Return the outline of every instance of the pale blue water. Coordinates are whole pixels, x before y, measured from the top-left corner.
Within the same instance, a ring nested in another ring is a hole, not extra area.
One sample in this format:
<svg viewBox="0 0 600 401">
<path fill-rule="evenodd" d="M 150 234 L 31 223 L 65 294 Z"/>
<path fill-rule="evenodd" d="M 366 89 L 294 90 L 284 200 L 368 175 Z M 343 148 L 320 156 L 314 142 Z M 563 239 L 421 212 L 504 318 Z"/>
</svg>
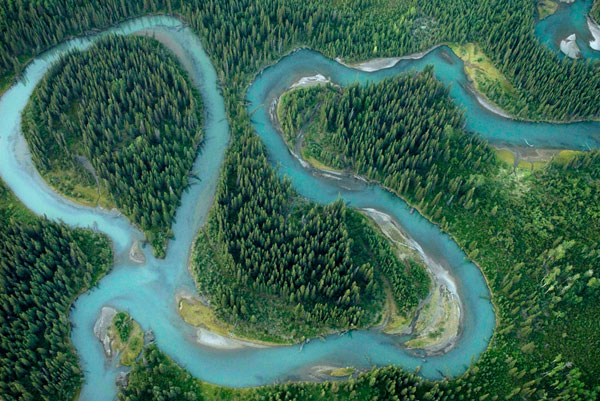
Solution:
<svg viewBox="0 0 600 401">
<path fill-rule="evenodd" d="M 434 64 L 437 76 L 452 87 L 452 97 L 466 109 L 468 129 L 478 131 L 491 141 L 522 143 L 526 139 L 535 145 L 580 148 L 598 145 L 599 124 L 595 123 L 561 125 L 520 123 L 504 119 L 485 111 L 463 87 L 466 81 L 460 61 L 447 48 L 440 48 L 418 61 L 404 61 L 394 68 L 371 74 L 363 73 L 344 67 L 315 52 L 303 50 L 284 58 L 275 66 L 265 70 L 248 90 L 249 108 L 254 111 L 253 123 L 280 172 L 290 177 L 294 186 L 302 195 L 319 202 L 330 202 L 341 196 L 353 206 L 377 208 L 396 217 L 404 228 L 424 249 L 428 254 L 451 272 L 458 286 L 464 308 L 464 330 L 457 346 L 445 355 L 423 359 L 398 347 L 397 339 L 372 331 L 356 331 L 344 336 L 331 336 L 325 341 L 312 341 L 301 350 L 299 346 L 263 349 L 217 350 L 197 345 L 194 340 L 194 329 L 183 322 L 177 314 L 175 298 L 178 291 L 194 292 L 194 284 L 186 269 L 189 252 L 195 234 L 204 220 L 211 203 L 220 168 L 229 139 L 229 130 L 214 68 L 195 35 L 173 17 L 143 17 L 122 24 L 106 32 L 120 34 L 152 31 L 179 56 L 194 82 L 199 85 L 207 113 L 205 144 L 193 167 L 203 179 L 185 192 L 173 228 L 176 239 L 170 242 L 166 260 L 157 260 L 146 250 L 147 262 L 144 266 L 133 265 L 126 257 L 131 240 L 143 237 L 125 218 L 99 210 L 79 206 L 65 200 L 48 188 L 33 166 L 20 130 L 20 114 L 36 84 L 51 65 L 64 53 L 74 48 L 83 49 L 103 35 L 69 41 L 36 58 L 26 70 L 23 79 L 0 98 L 0 175 L 27 207 L 37 213 L 73 226 L 94 227 L 108 235 L 114 243 L 116 258 L 115 267 L 93 290 L 77 299 L 70 317 L 73 323 L 72 338 L 85 372 L 85 382 L 81 395 L 81 400 L 108 400 L 116 398 L 114 378 L 119 369 L 106 365 L 100 343 L 93 335 L 93 325 L 103 304 L 127 311 L 146 329 L 153 328 L 159 347 L 195 376 L 210 382 L 236 387 L 261 385 L 299 378 L 311 365 L 324 364 L 365 368 L 377 365 L 397 364 L 408 370 L 421 366 L 421 375 L 433 379 L 440 378 L 442 373 L 454 376 L 463 372 L 486 348 L 495 326 L 495 317 L 483 276 L 451 239 L 417 213 L 411 214 L 405 202 L 378 187 L 354 183 L 351 190 L 340 187 L 338 182 L 315 177 L 297 164 L 269 122 L 266 108 L 259 105 L 267 104 L 290 83 L 300 76 L 321 73 L 340 83 L 380 79 L 413 68 L 420 69 L 428 63 Z M 449 53 L 452 63 L 439 56 L 442 52 Z"/>
<path fill-rule="evenodd" d="M 593 0 L 577 0 L 572 4 L 560 3 L 556 13 L 537 23 L 535 29 L 535 34 L 539 41 L 560 54 L 560 58 L 565 56 L 559 50 L 560 42 L 571 34 L 576 33 L 576 41 L 581 51 L 582 57 L 586 59 L 600 59 L 600 52 L 594 50 L 589 47 L 589 41 L 593 39 L 587 24 L 586 17 L 593 4 Z"/>
</svg>

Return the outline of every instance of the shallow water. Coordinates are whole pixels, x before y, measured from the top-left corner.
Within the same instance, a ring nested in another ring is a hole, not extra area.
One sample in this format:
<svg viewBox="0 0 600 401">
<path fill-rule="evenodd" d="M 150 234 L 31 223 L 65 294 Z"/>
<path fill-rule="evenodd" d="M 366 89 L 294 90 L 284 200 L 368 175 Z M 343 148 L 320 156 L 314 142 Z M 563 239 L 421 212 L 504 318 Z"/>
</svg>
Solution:
<svg viewBox="0 0 600 401">
<path fill-rule="evenodd" d="M 590 48 L 589 43 L 593 38 L 588 27 L 586 17 L 593 4 L 593 0 L 577 0 L 570 4 L 560 3 L 556 13 L 542 20 L 536 24 L 535 30 L 535 34 L 539 41 L 553 50 L 559 53 L 561 57 L 565 57 L 560 51 L 560 42 L 568 36 L 575 33 L 577 37 L 576 41 L 581 51 L 583 59 L 600 59 L 600 51 L 596 51 Z"/>
<path fill-rule="evenodd" d="M 195 34 L 174 18 L 154 16 L 129 21 L 107 31 L 118 34 L 147 33 L 154 34 L 178 55 L 195 83 L 199 84 L 207 113 L 205 144 L 193 167 L 203 179 L 185 191 L 173 228 L 175 239 L 170 241 L 166 260 L 156 260 L 146 248 L 147 263 L 141 267 L 128 261 L 127 250 L 132 241 L 143 236 L 125 218 L 100 210 L 79 206 L 65 200 L 48 188 L 33 166 L 20 130 L 20 114 L 36 84 L 51 65 L 64 53 L 75 48 L 84 49 L 104 34 L 69 41 L 36 58 L 26 70 L 23 79 L 3 95 L 0 105 L 0 175 L 27 207 L 37 213 L 73 226 L 94 227 L 110 236 L 114 244 L 116 257 L 114 269 L 93 289 L 76 300 L 70 318 L 73 323 L 72 338 L 86 375 L 80 400 L 111 400 L 116 396 L 115 375 L 120 369 L 106 364 L 100 342 L 93 335 L 93 326 L 103 304 L 127 311 L 146 329 L 153 328 L 158 346 L 193 375 L 209 382 L 236 387 L 260 385 L 301 378 L 310 366 L 319 365 L 352 366 L 366 368 L 376 365 L 397 364 L 410 371 L 421 365 L 421 374 L 428 378 L 440 378 L 442 373 L 453 376 L 461 374 L 487 346 L 495 325 L 495 317 L 484 278 L 478 268 L 468 261 L 454 241 L 395 196 L 377 186 L 354 183 L 351 190 L 341 187 L 339 182 L 313 176 L 292 157 L 270 122 L 266 105 L 300 76 L 321 73 L 342 84 L 356 81 L 376 80 L 431 63 L 435 65 L 436 75 L 446 83 L 452 83 L 451 96 L 466 109 L 468 129 L 480 132 L 491 141 L 520 143 L 525 140 L 537 146 L 582 148 L 598 145 L 598 123 L 588 123 L 561 125 L 520 123 L 498 117 L 483 109 L 465 88 L 466 82 L 461 63 L 447 48 L 439 48 L 421 60 L 401 62 L 393 68 L 369 74 L 347 68 L 312 51 L 304 50 L 294 53 L 262 72 L 247 92 L 254 126 L 266 145 L 273 163 L 279 166 L 279 172 L 290 177 L 294 186 L 302 195 L 319 202 L 330 202 L 342 197 L 353 206 L 375 208 L 394 216 L 410 236 L 437 262 L 452 273 L 464 306 L 464 331 L 456 347 L 445 355 L 424 359 L 399 347 L 396 339 L 371 330 L 355 331 L 343 336 L 330 336 L 324 341 L 314 340 L 302 348 L 294 346 L 263 349 L 219 350 L 197 345 L 194 330 L 177 315 L 175 297 L 180 290 L 195 293 L 193 282 L 187 271 L 187 260 L 192 242 L 210 207 L 229 135 L 223 100 L 218 89 L 215 71 Z M 452 62 L 445 61 L 441 52 L 447 52 Z"/>
</svg>

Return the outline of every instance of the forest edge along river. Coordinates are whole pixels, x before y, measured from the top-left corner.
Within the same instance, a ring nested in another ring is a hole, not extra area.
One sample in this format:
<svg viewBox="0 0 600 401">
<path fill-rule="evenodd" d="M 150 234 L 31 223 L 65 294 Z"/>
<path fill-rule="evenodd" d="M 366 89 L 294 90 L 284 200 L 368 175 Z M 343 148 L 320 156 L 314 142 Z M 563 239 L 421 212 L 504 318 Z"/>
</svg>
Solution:
<svg viewBox="0 0 600 401">
<path fill-rule="evenodd" d="M 463 306 L 462 332 L 455 347 L 441 355 L 424 357 L 401 348 L 398 339 L 373 330 L 354 331 L 344 336 L 333 335 L 322 341 L 312 341 L 303 347 L 295 346 L 222 350 L 198 345 L 196 329 L 184 323 L 177 312 L 176 295 L 182 291 L 195 295 L 195 286 L 187 270 L 187 260 L 193 240 L 211 205 L 219 172 L 229 140 L 229 128 L 215 70 L 194 33 L 174 17 L 152 16 L 128 21 L 93 36 L 72 39 L 35 58 L 28 66 L 21 79 L 0 98 L 0 171 L 2 178 L 24 204 L 36 213 L 74 226 L 95 228 L 111 237 L 116 256 L 114 268 L 97 286 L 77 299 L 70 316 L 73 323 L 72 338 L 85 374 L 80 400 L 110 400 L 116 396 L 115 375 L 124 369 L 106 361 L 101 343 L 94 337 L 93 328 L 103 305 L 126 311 L 146 330 L 152 329 L 159 347 L 195 376 L 209 382 L 236 387 L 252 386 L 306 378 L 313 366 L 352 366 L 361 369 L 377 365 L 398 364 L 408 371 L 419 367 L 422 376 L 433 379 L 461 374 L 487 347 L 496 324 L 488 289 L 481 271 L 468 260 L 454 241 L 396 196 L 378 186 L 359 182 L 348 190 L 336 180 L 315 176 L 292 156 L 270 121 L 268 106 L 277 95 L 303 76 L 321 74 L 342 85 L 357 81 L 377 80 L 413 69 L 420 69 L 434 63 L 436 76 L 451 87 L 451 97 L 465 109 L 467 129 L 479 133 L 493 143 L 529 144 L 541 147 L 582 149 L 599 146 L 600 124 L 592 122 L 555 125 L 518 122 L 495 115 L 481 106 L 469 91 L 462 63 L 447 47 L 439 47 L 416 60 L 402 60 L 390 68 L 369 72 L 353 70 L 308 49 L 294 52 L 260 73 L 248 89 L 247 97 L 254 127 L 267 147 L 271 158 L 281 175 L 288 175 L 299 194 L 319 202 L 331 202 L 341 197 L 352 206 L 375 209 L 392 216 L 402 229 L 422 247 L 424 252 L 452 274 Z M 205 142 L 194 164 L 193 171 L 202 171 L 201 181 L 192 185 L 183 195 L 173 228 L 176 240 L 170 241 L 166 258 L 158 261 L 145 249 L 146 263 L 141 266 L 129 260 L 129 247 L 143 235 L 119 213 L 80 206 L 54 193 L 35 170 L 20 128 L 20 115 L 37 83 L 60 56 L 73 49 L 85 49 L 97 39 L 111 33 L 124 35 L 138 33 L 154 35 L 175 54 L 201 92 L 206 109 Z"/>
</svg>

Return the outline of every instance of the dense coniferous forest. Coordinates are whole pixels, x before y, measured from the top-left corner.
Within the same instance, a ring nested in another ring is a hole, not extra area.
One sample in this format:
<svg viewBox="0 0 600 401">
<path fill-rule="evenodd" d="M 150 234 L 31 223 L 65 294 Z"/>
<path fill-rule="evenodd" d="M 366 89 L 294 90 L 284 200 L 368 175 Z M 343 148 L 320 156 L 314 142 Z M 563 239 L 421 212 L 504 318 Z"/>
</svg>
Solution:
<svg viewBox="0 0 600 401">
<path fill-rule="evenodd" d="M 588 62 L 562 60 L 539 44 L 533 35 L 534 3 L 523 1 L 395 2 L 353 1 L 342 4 L 327 4 L 319 2 L 203 1 L 87 2 L 58 1 L 48 2 L 20 0 L 0 4 L 0 64 L 7 78 L 21 70 L 27 58 L 75 33 L 107 25 L 137 14 L 170 11 L 180 14 L 200 36 L 221 77 L 234 141 L 225 161 L 225 171 L 246 170 L 254 160 L 268 170 L 264 147 L 253 132 L 243 100 L 244 88 L 259 69 L 299 45 L 309 45 L 331 56 L 363 59 L 380 56 L 395 56 L 424 49 L 444 39 L 459 43 L 477 41 L 519 91 L 519 98 L 530 104 L 522 116 L 551 119 L 580 118 L 600 115 L 598 67 Z M 414 170 L 421 185 L 402 188 L 386 183 L 448 231 L 484 271 L 492 291 L 499 326 L 489 348 L 461 379 L 438 383 L 422 382 L 439 393 L 422 397 L 434 399 L 560 399 L 587 400 L 597 398 L 599 360 L 592 352 L 600 343 L 597 327 L 598 305 L 598 256 L 599 152 L 594 152 L 557 161 L 534 175 L 511 174 L 491 160 L 488 167 L 469 171 L 478 160 L 455 173 L 466 178 L 453 181 L 462 196 L 444 192 L 438 202 L 447 207 L 435 208 L 435 193 L 424 191 L 431 170 Z M 263 399 L 317 399 L 307 390 L 316 388 L 322 399 L 352 385 L 375 392 L 379 399 L 420 398 L 418 386 L 403 384 L 418 380 L 394 367 L 366 373 L 363 378 L 340 384 L 298 384 L 264 388 Z M 132 393 L 138 385 L 159 392 L 166 384 L 156 376 L 167 372 L 167 362 L 132 383 Z M 241 187 L 225 180 L 234 175 L 224 172 L 219 191 L 235 191 L 220 197 L 232 201 Z M 264 186 L 269 201 L 276 198 L 282 185 L 276 177 Z M 475 141 L 458 132 L 456 140 Z M 364 398 L 356 387 L 357 399 L 375 399 L 368 394 Z M 241 397 L 254 391 L 231 392 Z M 179 387 L 195 391 L 188 382 Z M 449 186 L 453 177 L 443 177 Z M 137 372 L 149 367 L 140 364 Z M 484 146 L 479 151 L 489 154 Z"/>
<path fill-rule="evenodd" d="M 548 399 L 593 400 L 598 396 L 597 373 L 599 359 L 585 351 L 600 346 L 600 337 L 593 323 L 597 321 L 599 289 L 597 272 L 592 268 L 600 257 L 598 244 L 600 211 L 600 151 L 557 158 L 535 175 L 522 176 L 512 173 L 492 156 L 487 170 L 456 162 L 465 171 L 470 170 L 478 179 L 460 182 L 471 189 L 477 187 L 470 199 L 465 196 L 456 198 L 448 191 L 442 195 L 446 205 L 437 221 L 456 238 L 472 258 L 480 263 L 492 288 L 499 325 L 489 350 L 461 378 L 436 382 L 424 381 L 395 367 L 372 370 L 348 381 L 318 384 L 298 383 L 243 390 L 222 388 L 197 381 L 193 383 L 190 377 L 155 348 L 147 349 L 144 359 L 135 365 L 130 386 L 120 392 L 121 399 L 136 400 L 153 392 L 172 400 L 184 391 L 189 399 L 234 400 L 282 400 L 355 399 L 359 400 L 418 399 L 442 400 L 463 399 Z M 376 86 L 347 88 L 358 93 L 357 106 L 366 99 L 366 92 L 379 99 L 391 86 L 389 81 Z M 430 215 L 435 209 L 430 206 L 437 195 L 425 193 L 420 204 L 422 211 Z M 407 186 L 401 194 L 415 204 L 419 188 Z M 418 80 L 428 75 L 426 71 L 422 76 L 400 78 Z M 416 98 L 420 101 L 427 98 L 424 90 Z M 479 142 L 486 154 L 491 153 L 485 144 Z M 344 102 L 334 102 L 344 111 Z M 471 136 L 459 131 L 454 136 Z M 471 208 L 464 208 L 471 201 Z M 175 392 L 169 395 L 167 388 Z"/>
<path fill-rule="evenodd" d="M 234 389 L 217 386 L 195 380 L 189 373 L 179 367 L 152 344 L 144 350 L 144 356 L 136 362 L 130 375 L 128 387 L 122 388 L 119 394 L 119 401 L 133 401 L 153 399 L 170 400 L 253 401 L 314 401 L 327 400 L 336 401 L 359 400 L 369 401 L 406 400 L 430 400 L 435 401 L 500 399 L 492 395 L 482 395 L 482 388 L 475 383 L 474 378 L 481 372 L 476 367 L 458 379 L 433 382 L 424 380 L 414 374 L 403 371 L 396 367 L 377 368 L 349 380 L 320 383 L 292 383 L 245 389 Z M 554 379 L 554 385 L 564 388 L 561 395 L 555 399 L 584 400 L 593 399 L 594 395 L 577 393 L 570 384 L 558 383 L 565 370 L 564 362 L 547 368 L 539 382 L 551 383 Z M 512 366 L 510 359 L 507 363 Z M 540 394 L 542 400 L 544 395 Z"/>
<path fill-rule="evenodd" d="M 597 22 L 600 21 L 600 1 L 596 0 L 593 5 L 591 12 L 591 14 Z"/>
<path fill-rule="evenodd" d="M 129 377 L 129 385 L 119 393 L 118 397 L 119 401 L 150 400 L 197 401 L 204 400 L 202 393 L 201 385 L 187 372 L 181 369 L 165 355 L 154 345 L 151 345 L 144 349 L 142 361 L 135 362 L 134 369 Z"/>
<path fill-rule="evenodd" d="M 327 206 L 312 205 L 295 195 L 288 181 L 279 180 L 262 155 L 255 152 L 255 157 L 245 159 L 238 165 L 227 164 L 206 233 L 202 232 L 196 243 L 193 270 L 199 291 L 207 296 L 220 317 L 238 327 L 238 332 L 274 341 L 298 341 L 337 330 L 372 325 L 380 314 L 384 297 L 381 275 L 387 276 L 401 313 L 407 316 L 429 292 L 429 278 L 422 265 L 415 261 L 400 262 L 387 241 L 370 226 L 364 217 L 339 201 Z M 269 198 L 269 193 L 278 195 Z"/>
<path fill-rule="evenodd" d="M 241 390 L 225 388 L 197 381 L 188 373 L 180 368 L 153 345 L 145 349 L 143 358 L 136 363 L 129 379 L 129 386 L 119 393 L 119 401 L 163 400 L 167 401 L 171 400 L 252 401 L 289 401 L 304 400 L 308 401 L 327 400 L 337 401 L 356 400 L 402 400 L 417 399 L 438 400 L 451 399 L 457 395 L 446 382 L 434 383 L 426 382 L 412 374 L 393 367 L 378 369 L 348 381 L 327 383 L 309 383 L 287 384 Z M 464 394 L 469 394 L 470 390 L 465 390 Z"/>
<path fill-rule="evenodd" d="M 433 214 L 439 217 L 446 202 L 440 202 L 444 193 L 449 193 L 460 201 L 466 197 L 465 207 L 470 210 L 474 193 L 472 173 L 485 174 L 494 155 L 477 136 L 462 135 L 463 116 L 448 96 L 448 90 L 433 77 L 433 68 L 427 67 L 423 72 L 386 80 L 376 85 L 363 86 L 356 84 L 344 89 L 341 93 L 322 87 L 316 87 L 291 91 L 283 97 L 279 111 L 282 127 L 288 138 L 293 138 L 308 118 L 298 120 L 297 116 L 308 116 L 314 113 L 318 115 L 311 123 L 316 129 L 308 132 L 305 139 L 309 154 L 322 163 L 340 169 L 348 168 L 371 179 L 379 181 L 401 193 L 414 188 L 419 202 L 431 193 L 436 198 L 429 206 L 436 209 Z M 318 110 L 311 113 L 302 111 L 296 104 L 309 106 L 316 103 L 309 98 L 320 99 Z"/>
<path fill-rule="evenodd" d="M 558 157 L 545 168 L 533 175 L 523 177 L 500 164 L 487 144 L 461 129 L 461 116 L 448 98 L 446 90 L 432 76 L 430 69 L 415 75 L 408 75 L 366 86 L 354 85 L 337 92 L 325 87 L 294 90 L 285 95 L 278 111 L 287 137 L 292 139 L 303 124 L 313 125 L 309 132 L 321 132 L 314 137 L 322 139 L 321 153 L 310 153 L 322 163 L 333 161 L 337 167 L 350 169 L 382 183 L 402 196 L 453 235 L 472 258 L 480 264 L 490 283 L 501 322 L 495 340 L 500 350 L 516 348 L 522 352 L 512 355 L 521 366 L 523 383 L 536 378 L 525 371 L 543 365 L 543 360 L 568 356 L 570 365 L 592 385 L 600 360 L 585 353 L 585 347 L 596 347 L 600 342 L 597 330 L 586 328 L 584 321 L 594 321 L 600 294 L 599 272 L 594 268 L 600 259 L 600 151 Z M 433 164 L 426 165 L 430 150 L 436 154 Z M 320 109 L 311 113 L 297 106 Z M 322 117 L 311 120 L 308 116 L 317 112 Z M 409 144 L 419 144 L 418 153 Z M 291 114 L 305 118 L 294 120 Z M 319 103 L 306 99 L 321 99 Z"/>
<path fill-rule="evenodd" d="M 5 185 L 0 181 L 0 397 L 6 400 L 72 400 L 79 388 L 83 377 L 75 351 L 70 341 L 70 325 L 68 315 L 71 304 L 78 295 L 95 284 L 109 268 L 112 262 L 112 253 L 109 241 L 104 236 L 82 229 L 71 230 L 67 227 L 33 215 L 19 202 Z"/>
<path fill-rule="evenodd" d="M 517 103 L 528 107 L 519 113 L 520 117 L 556 120 L 585 118 L 600 115 L 600 71 L 597 64 L 560 59 L 552 52 L 539 44 L 533 33 L 535 18 L 535 2 L 516 0 L 505 2 L 463 0 L 458 2 L 407 0 L 402 2 L 391 0 L 376 2 L 372 0 L 357 0 L 341 3 L 304 2 L 296 0 L 289 2 L 271 2 L 236 0 L 224 3 L 215 1 L 151 0 L 125 2 L 118 0 L 105 1 L 99 8 L 93 1 L 56 0 L 49 3 L 36 0 L 5 1 L 0 8 L 0 33 L 0 75 L 5 79 L 19 72 L 28 58 L 72 35 L 107 26 L 123 19 L 143 14 L 161 12 L 180 14 L 201 33 L 206 40 L 214 43 L 220 41 L 219 47 L 230 50 L 213 53 L 223 55 L 222 68 L 227 73 L 245 73 L 259 67 L 271 59 L 272 55 L 286 50 L 290 45 L 305 44 L 323 51 L 331 57 L 342 56 L 350 59 L 400 55 L 419 50 L 444 41 L 463 43 L 474 42 L 479 44 L 518 90 Z M 509 101 L 491 86 L 487 95 L 500 103 Z"/>
<path fill-rule="evenodd" d="M 582 119 L 600 116 L 600 64 L 594 61 L 576 61 L 565 58 L 559 60 L 553 51 L 541 45 L 534 35 L 535 13 L 535 3 L 522 0 L 492 1 L 475 2 L 470 0 L 452 1 L 437 0 L 420 2 L 423 12 L 436 20 L 439 25 L 444 27 L 439 38 L 441 41 L 478 43 L 499 69 L 517 89 L 517 102 L 521 109 L 510 107 L 521 118 L 556 120 Z M 504 104 L 496 87 L 491 87 L 487 94 L 493 100 Z"/>
<path fill-rule="evenodd" d="M 34 162 L 43 175 L 52 177 L 49 182 L 70 195 L 69 187 L 87 178 L 90 186 L 95 187 L 94 179 L 85 167 L 85 161 L 89 160 L 100 186 L 108 191 L 115 204 L 144 230 L 157 255 L 164 256 L 166 241 L 170 234 L 170 228 L 182 191 L 188 184 L 188 176 L 202 138 L 202 115 L 200 98 L 175 60 L 158 42 L 148 38 L 115 36 L 103 40 L 87 51 L 70 54 L 54 66 L 38 87 L 24 113 L 23 130 L 29 144 Z"/>
</svg>

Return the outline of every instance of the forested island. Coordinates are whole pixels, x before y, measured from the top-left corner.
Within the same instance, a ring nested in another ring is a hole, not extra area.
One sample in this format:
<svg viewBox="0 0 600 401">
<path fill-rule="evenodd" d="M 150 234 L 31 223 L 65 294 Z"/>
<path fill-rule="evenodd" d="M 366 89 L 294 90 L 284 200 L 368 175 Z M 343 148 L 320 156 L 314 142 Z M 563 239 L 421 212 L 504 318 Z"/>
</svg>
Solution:
<svg viewBox="0 0 600 401">
<path fill-rule="evenodd" d="M 420 259 L 410 256 L 401 261 L 383 236 L 358 212 L 347 207 L 340 201 L 324 207 L 306 202 L 293 193 L 289 182 L 278 180 L 265 162 L 257 164 L 258 169 L 247 169 L 254 178 L 263 171 L 270 175 L 259 180 L 261 187 L 255 188 L 256 182 L 239 175 L 243 169 L 237 168 L 224 176 L 206 232 L 202 232 L 196 242 L 191 268 L 200 294 L 206 296 L 217 315 L 236 328 L 237 335 L 275 342 L 294 343 L 335 331 L 371 326 L 381 321 L 385 299 L 385 289 L 392 292 L 398 315 L 408 319 L 421 300 L 429 294 L 429 278 Z M 255 196 L 268 193 L 269 185 L 280 186 L 276 200 Z M 234 182 L 239 183 L 235 190 L 224 188 Z"/>
<path fill-rule="evenodd" d="M 537 5 L 523 0 L 466 2 L 353 0 L 346 3 L 234 0 L 229 2 L 190 0 L 117 1 L 19 0 L 0 4 L 0 94 L 18 77 L 30 58 L 68 38 L 144 14 L 171 14 L 185 20 L 200 37 L 218 72 L 232 136 L 210 216 L 195 245 L 190 266 L 198 287 L 220 319 L 237 327 L 240 334 L 275 342 L 293 342 L 337 330 L 373 325 L 384 300 L 385 275 L 398 305 L 407 313 L 425 296 L 429 281 L 418 263 L 406 265 L 396 259 L 383 237 L 358 212 L 339 201 L 328 206 L 303 200 L 269 162 L 265 146 L 255 133 L 245 102 L 245 89 L 260 70 L 297 47 L 308 46 L 349 62 L 423 51 L 440 42 L 478 45 L 503 78 L 478 87 L 485 96 L 518 118 L 567 122 L 600 117 L 600 69 L 596 62 L 561 59 L 538 43 L 533 33 Z M 430 381 L 394 366 L 358 373 L 344 382 L 292 383 L 245 389 L 220 387 L 195 379 L 152 344 L 133 364 L 128 386 L 119 389 L 120 400 L 163 399 L 167 400 L 468 399 L 596 399 L 599 391 L 600 359 L 593 351 L 599 347 L 600 151 L 562 152 L 532 173 L 504 163 L 487 143 L 463 129 L 463 116 L 429 68 L 375 84 L 295 89 L 281 98 L 278 115 L 286 140 L 294 145 L 300 131 L 305 131 L 304 156 L 315 165 L 356 173 L 393 191 L 450 235 L 484 273 L 491 291 L 498 325 L 488 348 L 461 377 Z M 38 169 L 53 187 L 79 201 L 117 207 L 144 230 L 157 255 L 164 257 L 174 215 L 202 138 L 202 101 L 172 56 L 151 38 L 107 37 L 88 50 L 63 57 L 37 88 L 23 117 L 23 130 Z M 3 185 L 0 189 L 0 297 L 3 301 L 0 341 L 0 397 L 4 399 L 74 399 L 83 378 L 69 335 L 69 305 L 109 270 L 113 258 L 109 241 L 103 235 L 31 215 Z M 598 21 L 598 2 L 591 11 Z"/>
<path fill-rule="evenodd" d="M 340 91 L 324 86 L 295 89 L 285 94 L 279 104 L 277 114 L 288 142 L 293 143 L 300 131 L 304 132 L 303 154 L 316 160 L 318 165 L 350 170 L 379 182 L 404 197 L 453 235 L 473 259 L 479 261 L 495 296 L 501 322 L 495 340 L 498 347 L 508 350 L 518 344 L 522 352 L 524 366 L 537 366 L 532 354 L 542 358 L 552 349 L 565 354 L 572 360 L 580 359 L 584 376 L 598 368 L 598 361 L 579 350 L 563 348 L 558 339 L 572 337 L 598 342 L 597 330 L 577 324 L 568 334 L 564 330 L 575 322 L 584 322 L 597 312 L 600 283 L 597 270 L 599 229 L 598 218 L 600 152 L 559 154 L 536 174 L 525 174 L 499 160 L 489 146 L 461 129 L 461 115 L 448 99 L 446 89 L 432 77 L 432 70 L 364 86 L 354 85 Z M 435 164 L 427 165 L 431 150 L 436 154 Z M 547 345 L 536 351 L 540 341 Z"/>
<path fill-rule="evenodd" d="M 88 205 L 110 208 L 114 205 L 142 228 L 156 255 L 164 257 L 167 239 L 173 235 L 170 228 L 182 192 L 188 184 L 196 151 L 202 140 L 202 104 L 199 96 L 183 71 L 164 47 L 151 39 L 139 37 L 109 37 L 86 51 L 74 53 L 62 59 L 48 74 L 36 90 L 24 112 L 23 131 L 30 147 L 35 164 L 49 184 L 67 196 Z"/>
</svg>

